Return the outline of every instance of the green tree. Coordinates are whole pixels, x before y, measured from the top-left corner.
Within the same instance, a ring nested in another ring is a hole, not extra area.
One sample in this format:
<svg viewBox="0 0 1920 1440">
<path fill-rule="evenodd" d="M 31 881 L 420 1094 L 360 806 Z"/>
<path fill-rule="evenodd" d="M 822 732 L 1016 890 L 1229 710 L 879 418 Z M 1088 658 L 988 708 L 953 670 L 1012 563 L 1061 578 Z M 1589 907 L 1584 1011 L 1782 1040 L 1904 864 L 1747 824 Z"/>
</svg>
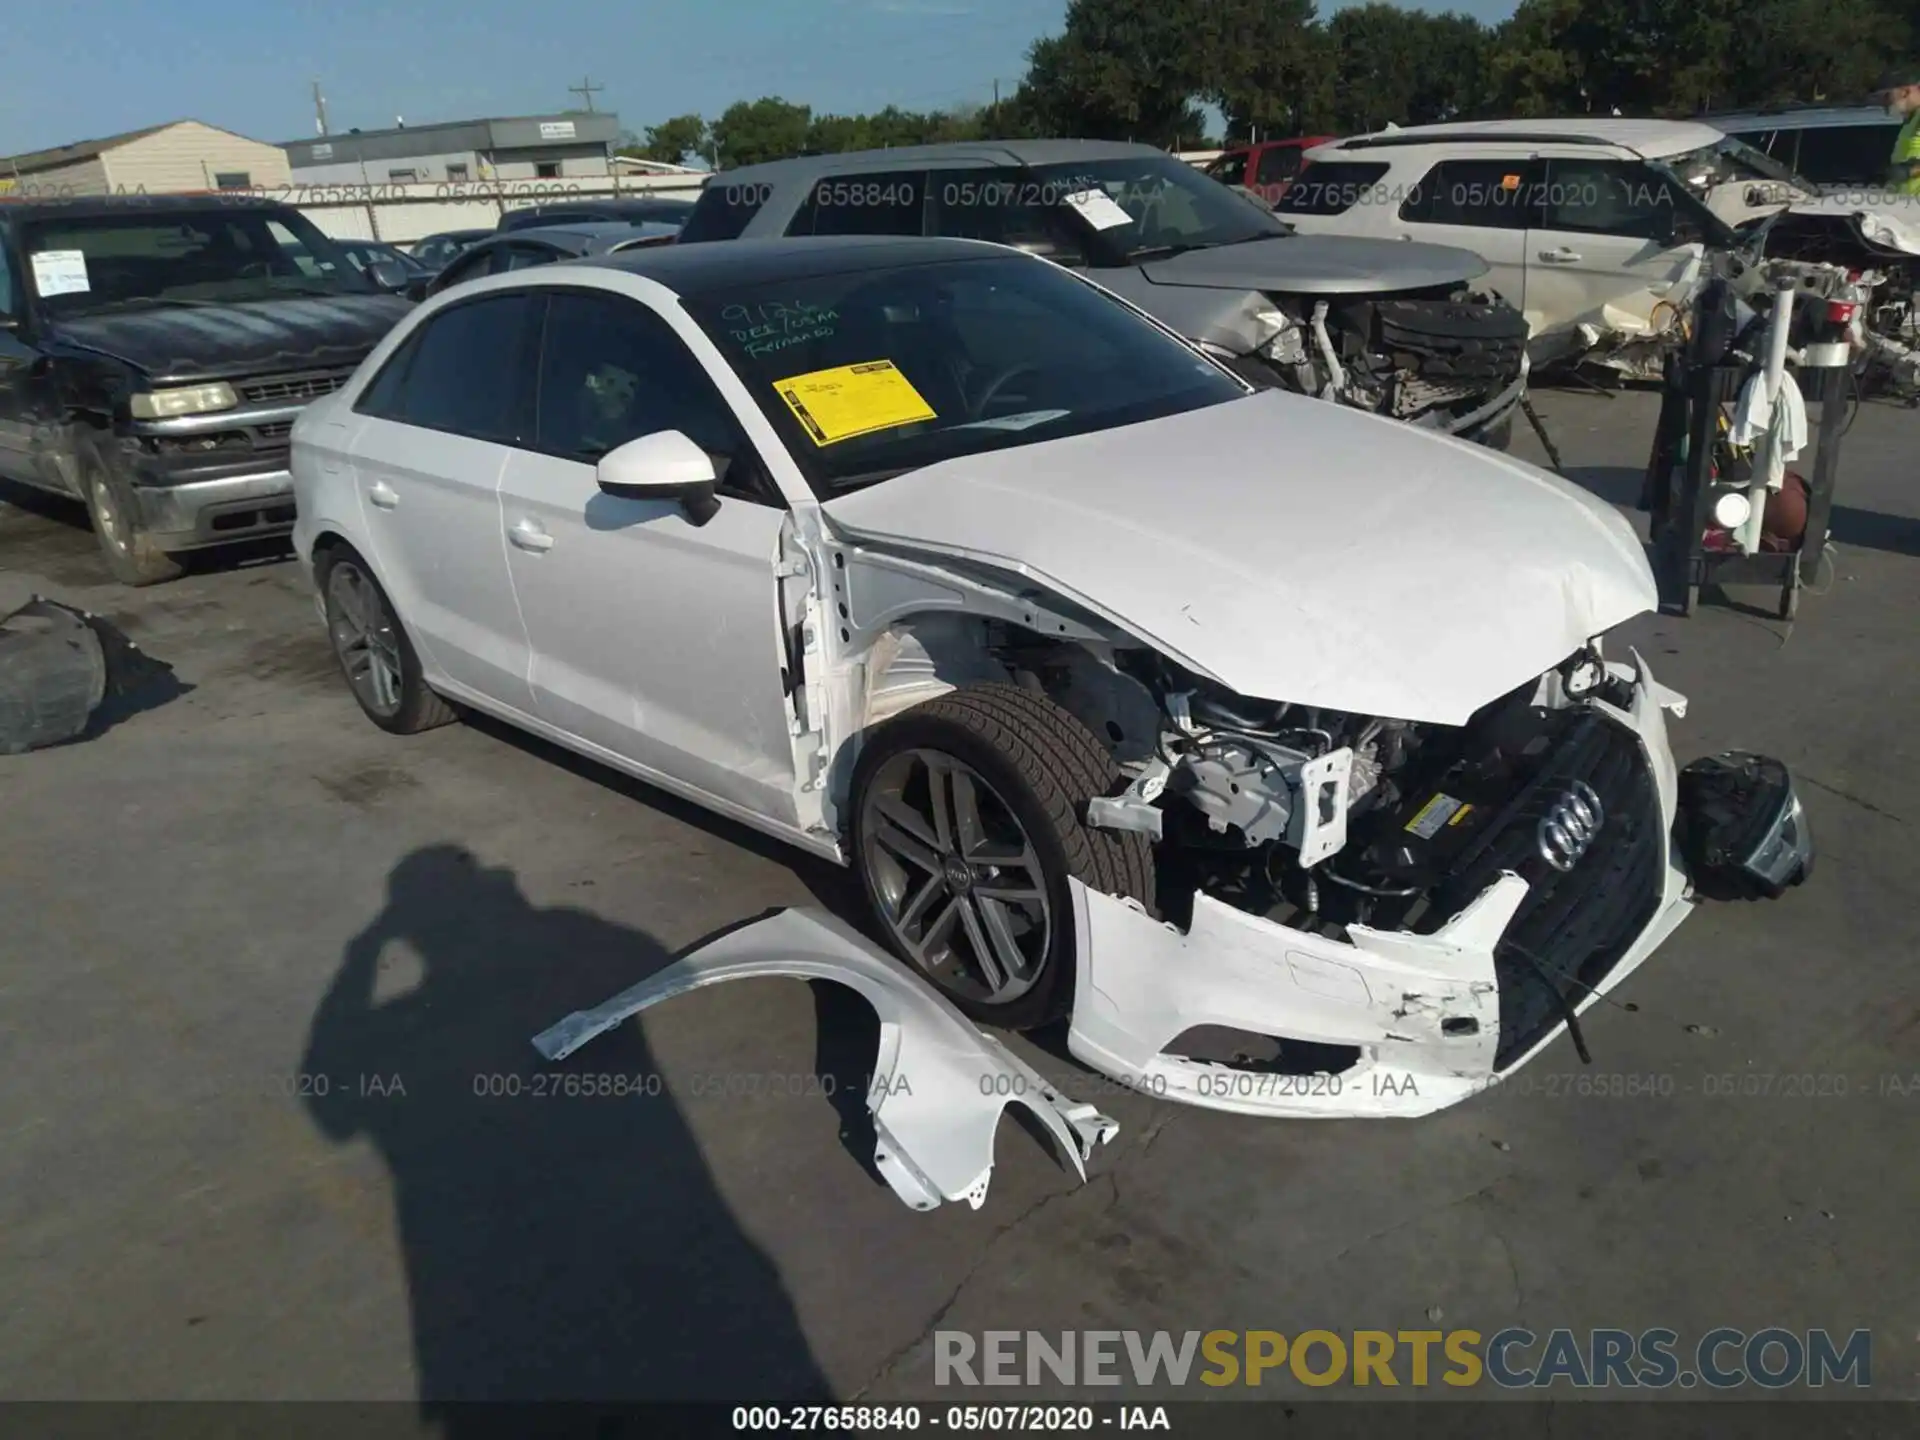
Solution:
<svg viewBox="0 0 1920 1440">
<path fill-rule="evenodd" d="M 806 148 L 812 117 L 810 107 L 791 103 L 779 97 L 763 97 L 757 100 L 736 102 L 710 125 L 710 138 L 722 168 L 731 168 L 799 154 Z"/>
<path fill-rule="evenodd" d="M 646 128 L 643 140 L 626 135 L 617 153 L 673 164 L 683 164 L 688 155 L 704 155 L 708 141 L 708 130 L 705 120 L 697 114 L 685 114 Z"/>
</svg>

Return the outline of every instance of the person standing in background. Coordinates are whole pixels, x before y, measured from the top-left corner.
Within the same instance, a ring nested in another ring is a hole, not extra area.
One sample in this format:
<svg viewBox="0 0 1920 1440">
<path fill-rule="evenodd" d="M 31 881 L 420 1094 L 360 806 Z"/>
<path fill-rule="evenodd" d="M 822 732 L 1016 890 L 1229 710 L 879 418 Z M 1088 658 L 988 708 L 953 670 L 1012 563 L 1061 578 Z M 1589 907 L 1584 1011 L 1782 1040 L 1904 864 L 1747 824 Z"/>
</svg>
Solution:
<svg viewBox="0 0 1920 1440">
<path fill-rule="evenodd" d="M 1874 98 L 1885 106 L 1889 115 L 1902 121 L 1895 143 L 1889 166 L 1888 181 L 1898 194 L 1920 195 L 1920 64 L 1888 72 Z"/>
</svg>

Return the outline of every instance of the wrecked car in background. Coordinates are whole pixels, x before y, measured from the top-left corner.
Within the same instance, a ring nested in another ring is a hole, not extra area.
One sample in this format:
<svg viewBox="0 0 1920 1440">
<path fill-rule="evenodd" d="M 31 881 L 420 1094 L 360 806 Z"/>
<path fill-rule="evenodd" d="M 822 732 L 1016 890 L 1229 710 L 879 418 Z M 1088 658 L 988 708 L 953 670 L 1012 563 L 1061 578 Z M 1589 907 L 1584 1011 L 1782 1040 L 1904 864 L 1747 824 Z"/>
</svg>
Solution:
<svg viewBox="0 0 1920 1440">
<path fill-rule="evenodd" d="M 1631 973 L 1682 920 L 1707 877 L 1773 894 L 1804 876 L 1812 843 L 1785 769 L 1755 761 L 1690 810 L 1665 729 L 1684 704 L 1635 653 L 1603 654 L 1607 634 L 1657 603 L 1643 548 L 1617 511 L 1551 475 L 1468 443 L 1247 383 L 1154 321 L 1066 269 L 976 241 L 844 238 L 661 247 L 486 278 L 428 301 L 294 431 L 298 557 L 311 572 L 344 676 L 369 719 L 397 734 L 451 721 L 450 700 L 496 716 L 858 871 L 876 925 L 900 960 L 969 1020 L 1025 1029 L 1065 1017 L 1073 1056 L 1142 1093 L 1259 1115 L 1416 1115 L 1454 1103 L 1508 1074 Z M 881 961 L 857 935 L 812 926 L 692 952 L 664 988 L 798 962 L 869 992 Z M 617 1018 L 618 1005 L 545 1038 L 555 1053 Z M 1086 1153 L 1099 1118 L 1059 1114 Z M 1019 1074 L 976 1054 L 954 1073 Z"/>
<path fill-rule="evenodd" d="M 1907 357 L 1912 344 L 1912 259 L 1920 254 L 1920 201 L 1903 208 L 1898 198 L 1819 192 L 1778 161 L 1711 125 L 1697 122 L 1579 117 L 1417 126 L 1346 139 L 1317 148 L 1276 209 L 1304 231 L 1444 241 L 1469 247 L 1489 261 L 1491 283 L 1522 306 L 1529 326 L 1531 358 L 1541 367 L 1584 364 L 1631 378 L 1656 379 L 1705 281 L 1718 275 L 1758 299 L 1779 279 L 1791 279 L 1839 305 L 1860 288 L 1874 293 L 1857 318 L 1855 349 L 1895 365 Z"/>
<path fill-rule="evenodd" d="M 287 460 L 289 432 L 304 403 L 341 383 L 408 307 L 379 263 L 361 272 L 297 208 L 248 196 L 141 196 L 28 199 L 0 209 L 0 477 L 84 502 L 109 573 L 123 585 L 146 586 L 179 576 L 184 552 L 289 531 L 293 518 Z"/>
<path fill-rule="evenodd" d="M 1431 245 L 1337 242 L 1299 235 L 1262 205 L 1152 147 L 1112 142 L 1051 140 L 953 144 L 797 158 L 723 172 L 709 179 L 679 242 L 820 235 L 935 235 L 1005 243 L 1074 268 L 1161 320 L 1254 383 L 1308 394 L 1504 449 L 1526 387 L 1525 325 L 1514 308 L 1483 284 L 1485 262 L 1460 249 Z"/>
<path fill-rule="evenodd" d="M 1639 374 L 1681 328 L 1681 319 L 1711 268 L 1709 256 L 1738 247 L 1739 237 L 1667 165 L 1668 160 L 1726 138 L 1700 123 L 1580 117 L 1566 120 L 1485 121 L 1410 127 L 1344 139 L 1309 151 L 1308 164 L 1276 206 L 1279 214 L 1306 232 L 1442 242 L 1469 248 L 1490 263 L 1490 283 L 1522 309 L 1528 325 L 1530 354 L 1536 367 L 1596 362 Z"/>
<path fill-rule="evenodd" d="M 1905 195 L 1882 183 L 1848 184 L 1821 183 L 1729 133 L 1718 145 L 1692 156 L 1675 170 L 1717 214 L 1739 227 L 1747 250 L 1763 270 L 1810 276 L 1821 295 L 1846 309 L 1856 370 L 1865 388 L 1895 394 L 1911 403 L 1920 399 L 1920 314 L 1916 310 L 1916 287 L 1920 282 L 1920 196 Z M 1889 151 L 1898 126 L 1881 119 L 1866 130 Z M 1746 123 L 1742 117 L 1730 117 L 1724 124 Z M 1777 145 L 1779 133 L 1766 133 Z"/>
</svg>

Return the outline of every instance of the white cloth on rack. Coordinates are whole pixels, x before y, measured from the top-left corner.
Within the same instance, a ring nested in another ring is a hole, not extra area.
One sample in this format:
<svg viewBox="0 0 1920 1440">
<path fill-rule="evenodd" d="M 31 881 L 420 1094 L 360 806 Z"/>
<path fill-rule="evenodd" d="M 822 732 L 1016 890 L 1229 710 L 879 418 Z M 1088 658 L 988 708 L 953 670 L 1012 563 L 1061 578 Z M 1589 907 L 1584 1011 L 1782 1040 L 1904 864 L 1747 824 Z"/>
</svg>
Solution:
<svg viewBox="0 0 1920 1440">
<path fill-rule="evenodd" d="M 1783 486 L 1786 463 L 1798 457 L 1808 442 L 1808 425 L 1805 401 L 1791 372 L 1782 372 L 1778 394 L 1769 405 L 1764 371 L 1755 371 L 1745 382 L 1737 400 L 1729 439 L 1733 445 L 1755 448 L 1754 476 L 1775 491 Z"/>
</svg>

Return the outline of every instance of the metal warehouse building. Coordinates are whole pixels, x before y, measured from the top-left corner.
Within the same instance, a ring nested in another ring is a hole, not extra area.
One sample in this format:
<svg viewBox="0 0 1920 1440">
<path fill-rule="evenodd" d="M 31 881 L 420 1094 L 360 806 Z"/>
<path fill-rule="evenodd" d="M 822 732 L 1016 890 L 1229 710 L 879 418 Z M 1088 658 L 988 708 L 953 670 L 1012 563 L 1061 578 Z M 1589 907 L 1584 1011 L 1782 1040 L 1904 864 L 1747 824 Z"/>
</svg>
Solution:
<svg viewBox="0 0 1920 1440">
<path fill-rule="evenodd" d="M 617 115 L 609 112 L 578 112 L 558 115 L 478 119 L 381 130 L 355 130 L 282 144 L 295 184 L 399 184 L 610 176 L 608 152 L 620 133 Z"/>
<path fill-rule="evenodd" d="M 283 187 L 292 183 L 286 155 L 282 148 L 193 120 L 182 120 L 107 137 L 0 159 L 0 193 L 62 196 L 122 193 L 171 193 L 256 187 Z"/>
</svg>

